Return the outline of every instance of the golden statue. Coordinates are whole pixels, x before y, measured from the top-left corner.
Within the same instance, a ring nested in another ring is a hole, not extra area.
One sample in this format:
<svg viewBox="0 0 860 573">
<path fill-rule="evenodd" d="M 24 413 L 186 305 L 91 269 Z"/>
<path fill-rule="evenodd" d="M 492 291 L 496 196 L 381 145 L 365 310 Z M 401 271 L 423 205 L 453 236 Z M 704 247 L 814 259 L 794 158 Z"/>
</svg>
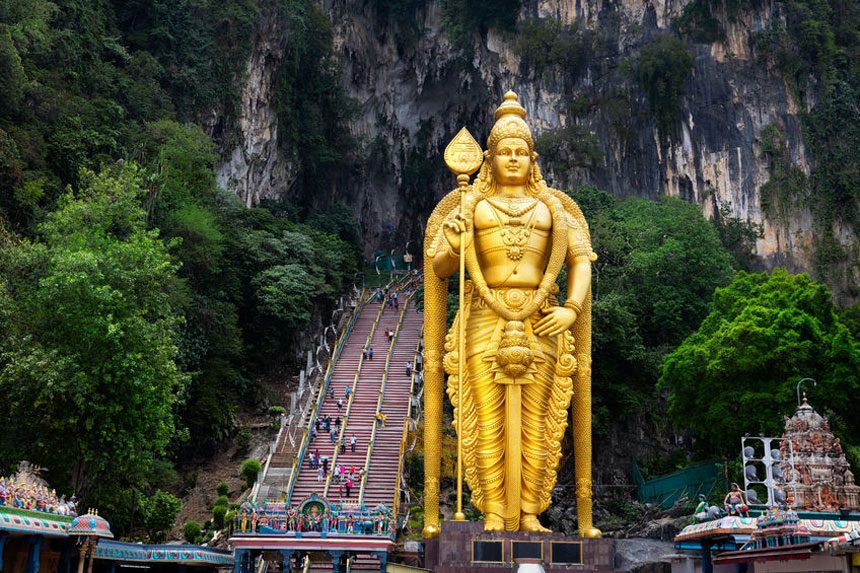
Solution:
<svg viewBox="0 0 860 573">
<path fill-rule="evenodd" d="M 582 537 L 598 537 L 601 533 L 592 526 L 590 350 L 591 340 L 591 263 L 594 259 L 587 224 L 578 206 L 565 194 L 547 186 L 537 165 L 534 141 L 516 94 L 508 91 L 496 114 L 484 153 L 464 128 L 445 152 L 446 163 L 458 174 L 459 188 L 442 199 L 430 217 L 425 238 L 425 538 L 438 534 L 442 392 L 445 371 L 449 375 L 447 391 L 455 410 L 455 424 L 458 434 L 458 509 L 455 520 L 462 520 L 460 473 L 463 463 L 473 505 L 483 513 L 485 531 L 546 531 L 536 517 L 549 506 L 561 452 L 560 445 L 567 423 L 567 412 L 573 398 L 574 445 L 579 532 Z M 448 278 L 458 270 L 458 260 L 470 277 L 462 287 L 460 308 L 450 331 L 444 335 Z M 558 305 L 556 279 L 566 262 L 568 275 L 565 303 Z M 481 167 L 477 179 L 469 186 L 469 174 Z"/>
</svg>

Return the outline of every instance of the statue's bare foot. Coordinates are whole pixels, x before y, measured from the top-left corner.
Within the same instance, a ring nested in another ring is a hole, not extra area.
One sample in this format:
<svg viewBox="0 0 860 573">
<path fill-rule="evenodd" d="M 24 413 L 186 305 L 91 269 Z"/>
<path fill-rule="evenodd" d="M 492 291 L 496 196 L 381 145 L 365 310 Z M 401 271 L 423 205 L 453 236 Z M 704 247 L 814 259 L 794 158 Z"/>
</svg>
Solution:
<svg viewBox="0 0 860 573">
<path fill-rule="evenodd" d="M 598 529 L 592 526 L 584 529 L 580 529 L 580 536 L 584 538 L 599 538 L 602 536 L 602 532 Z"/>
<path fill-rule="evenodd" d="M 527 514 L 523 513 L 521 517 L 520 522 L 520 531 L 543 532 L 550 532 L 551 530 L 541 525 L 537 518 L 537 516 L 533 514 Z"/>
<path fill-rule="evenodd" d="M 499 515 L 492 513 L 488 513 L 485 515 L 484 526 L 484 531 L 502 531 L 505 529 L 504 525 L 504 521 Z"/>
</svg>

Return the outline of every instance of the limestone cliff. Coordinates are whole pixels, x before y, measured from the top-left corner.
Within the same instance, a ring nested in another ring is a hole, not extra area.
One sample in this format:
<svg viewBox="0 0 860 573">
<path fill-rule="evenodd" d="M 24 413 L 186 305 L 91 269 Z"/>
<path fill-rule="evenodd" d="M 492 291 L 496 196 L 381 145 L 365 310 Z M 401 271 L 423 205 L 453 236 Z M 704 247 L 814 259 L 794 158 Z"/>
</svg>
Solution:
<svg viewBox="0 0 860 573">
<path fill-rule="evenodd" d="M 757 254 L 765 267 L 781 264 L 799 270 L 810 270 L 811 214 L 804 208 L 774 220 L 766 215 L 759 189 L 771 176 L 760 142 L 763 127 L 775 124 L 784 134 L 790 161 L 803 172 L 810 172 L 797 107 L 782 76 L 755 56 L 751 33 L 764 29 L 779 15 L 771 2 L 762 1 L 735 17 L 723 19 L 726 32 L 722 41 L 693 45 L 694 68 L 684 85 L 676 127 L 662 139 L 653 116 L 644 112 L 646 97 L 624 68 L 643 45 L 669 30 L 689 0 L 620 0 L 534 0 L 522 3 L 518 22 L 556 22 L 562 29 L 588 35 L 589 41 L 578 54 L 576 65 L 545 65 L 541 70 L 523 60 L 517 34 L 492 30 L 473 34 L 466 50 L 454 48 L 445 28 L 443 1 L 414 2 L 416 8 L 405 20 L 380 14 L 377 1 L 325 0 L 322 5 L 334 25 L 336 55 L 342 67 L 342 82 L 361 109 L 350 130 L 363 143 L 354 168 L 337 194 L 348 200 L 362 224 L 366 252 L 415 245 L 421 232 L 421 222 L 437 199 L 454 184 L 440 160 L 442 148 L 462 124 L 480 138 L 487 136 L 492 110 L 508 88 L 518 91 L 537 135 L 572 126 L 597 138 L 595 156 L 587 161 L 568 151 L 552 162 L 542 161 L 547 179 L 560 188 L 586 181 L 620 196 L 678 195 L 701 204 L 708 218 L 725 202 L 740 219 L 763 225 L 764 235 L 757 243 Z M 263 14 L 242 92 L 239 144 L 225 150 L 218 180 L 238 193 L 249 206 L 266 197 L 288 197 L 297 167 L 292 151 L 278 144 L 278 124 L 273 101 L 274 84 L 288 26 L 273 12 Z M 848 231 L 841 233 L 844 243 L 856 240 Z"/>
</svg>

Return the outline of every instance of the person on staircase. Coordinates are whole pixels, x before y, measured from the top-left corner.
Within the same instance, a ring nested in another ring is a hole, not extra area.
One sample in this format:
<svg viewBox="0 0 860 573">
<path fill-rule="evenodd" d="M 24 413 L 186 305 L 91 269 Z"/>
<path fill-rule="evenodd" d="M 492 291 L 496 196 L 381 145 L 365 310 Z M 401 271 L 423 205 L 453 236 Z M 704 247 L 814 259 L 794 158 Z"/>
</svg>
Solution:
<svg viewBox="0 0 860 573">
<path fill-rule="evenodd" d="M 343 401 L 342 399 L 338 399 L 336 405 L 337 403 L 338 412 L 340 412 L 342 410 L 343 406 Z"/>
<path fill-rule="evenodd" d="M 373 361 L 374 351 L 374 350 L 372 346 L 368 348 L 368 356 L 369 360 Z"/>
<path fill-rule="evenodd" d="M 356 436 L 353 434 L 351 437 L 350 442 L 351 452 L 354 453 L 356 452 L 356 447 L 357 443 Z"/>
<path fill-rule="evenodd" d="M 350 386 L 346 385 L 344 389 L 345 399 L 348 400 L 350 396 L 351 390 Z"/>
<path fill-rule="evenodd" d="M 412 372 L 413 366 L 411 361 L 407 361 L 405 364 L 405 368 L 406 376 L 407 378 L 411 376 Z"/>
</svg>

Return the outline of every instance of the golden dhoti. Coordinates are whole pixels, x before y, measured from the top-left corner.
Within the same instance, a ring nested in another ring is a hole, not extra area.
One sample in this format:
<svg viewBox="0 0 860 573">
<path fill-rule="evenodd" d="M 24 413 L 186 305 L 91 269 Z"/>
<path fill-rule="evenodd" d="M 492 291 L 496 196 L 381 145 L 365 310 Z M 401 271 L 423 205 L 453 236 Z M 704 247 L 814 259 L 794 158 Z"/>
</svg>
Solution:
<svg viewBox="0 0 860 573">
<path fill-rule="evenodd" d="M 556 470 L 560 456 L 559 444 L 567 423 L 567 412 L 573 392 L 571 378 L 575 366 L 572 335 L 567 331 L 558 336 L 535 336 L 531 328 L 543 317 L 539 310 L 521 322 L 532 358 L 525 372 L 516 377 L 509 376 L 499 362 L 499 352 L 508 320 L 498 314 L 467 284 L 466 349 L 467 358 L 463 389 L 463 452 L 466 480 L 472 492 L 471 503 L 483 513 L 494 513 L 504 518 L 506 530 L 518 530 L 520 513 L 539 514 L 549 506 L 551 493 L 556 481 Z M 457 381 L 457 354 L 458 314 L 446 340 L 445 368 L 449 375 L 447 392 L 455 408 L 461 407 Z M 530 302 L 535 295 L 535 289 L 513 288 L 491 288 L 491 295 L 508 308 L 517 310 Z M 516 443 L 516 436 L 507 436 L 508 421 L 521 436 L 517 447 L 519 460 L 505 460 L 512 438 Z M 520 397 L 519 430 L 513 412 L 509 412 L 506 396 Z M 506 473 L 513 467 L 520 474 L 519 487 L 509 482 L 506 492 Z M 509 394 L 512 384 L 520 387 L 514 394 Z"/>
</svg>

